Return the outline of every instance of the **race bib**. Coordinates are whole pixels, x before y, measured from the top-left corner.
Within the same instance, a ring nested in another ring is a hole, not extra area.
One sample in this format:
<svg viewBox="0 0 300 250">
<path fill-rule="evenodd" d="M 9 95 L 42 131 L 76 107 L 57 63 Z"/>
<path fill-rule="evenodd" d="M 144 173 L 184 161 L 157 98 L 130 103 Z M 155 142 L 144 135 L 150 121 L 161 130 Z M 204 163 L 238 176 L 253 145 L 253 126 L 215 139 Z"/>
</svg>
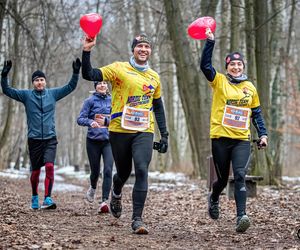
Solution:
<svg viewBox="0 0 300 250">
<path fill-rule="evenodd" d="M 150 111 L 147 109 L 142 109 L 125 106 L 123 112 L 121 120 L 121 124 L 122 128 L 130 130 L 141 131 L 148 129 L 150 126 Z"/>
<path fill-rule="evenodd" d="M 222 123 L 223 126 L 230 127 L 238 129 L 248 130 L 249 125 L 249 121 L 251 110 L 248 108 L 243 108 L 234 106 L 226 105 L 224 111 Z"/>
</svg>

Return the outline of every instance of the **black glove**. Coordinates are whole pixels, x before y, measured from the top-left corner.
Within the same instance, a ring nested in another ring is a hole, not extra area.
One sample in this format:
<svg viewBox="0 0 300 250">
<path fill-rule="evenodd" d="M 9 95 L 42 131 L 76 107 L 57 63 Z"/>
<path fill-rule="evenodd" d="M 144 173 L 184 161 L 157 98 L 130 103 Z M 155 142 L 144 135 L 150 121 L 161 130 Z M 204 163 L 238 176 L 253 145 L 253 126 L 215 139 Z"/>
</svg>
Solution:
<svg viewBox="0 0 300 250">
<path fill-rule="evenodd" d="M 165 133 L 161 134 L 161 138 L 160 142 L 154 142 L 153 145 L 153 149 L 158 151 L 160 153 L 166 153 L 168 148 L 168 134 L 169 136 L 168 132 L 163 132 Z"/>
<path fill-rule="evenodd" d="M 162 135 L 161 139 L 159 143 L 160 143 L 160 148 L 158 150 L 159 153 L 166 153 L 168 148 L 168 134 L 164 134 L 166 135 Z"/>
<path fill-rule="evenodd" d="M 10 60 L 6 61 L 5 60 L 4 64 L 1 74 L 2 77 L 7 77 L 8 74 L 12 66 L 12 61 Z"/>
<path fill-rule="evenodd" d="M 81 66 L 81 62 L 79 58 L 76 58 L 76 61 L 73 61 L 72 68 L 73 66 L 73 73 L 75 74 L 79 74 L 79 73 Z"/>
</svg>

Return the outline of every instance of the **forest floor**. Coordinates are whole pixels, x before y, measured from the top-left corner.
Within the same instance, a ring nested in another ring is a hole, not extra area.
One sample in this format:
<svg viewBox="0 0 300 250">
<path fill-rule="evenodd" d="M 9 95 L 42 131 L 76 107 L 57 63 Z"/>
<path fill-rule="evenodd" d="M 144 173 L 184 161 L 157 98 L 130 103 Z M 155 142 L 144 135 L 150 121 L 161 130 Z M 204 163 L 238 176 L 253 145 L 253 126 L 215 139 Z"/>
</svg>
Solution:
<svg viewBox="0 0 300 250">
<path fill-rule="evenodd" d="M 187 180 L 179 185 L 170 184 L 165 186 L 151 185 L 144 212 L 144 220 L 150 231 L 148 235 L 136 235 L 131 232 L 131 197 L 132 185 L 125 185 L 123 193 L 123 212 L 120 219 L 115 219 L 109 214 L 97 214 L 97 203 L 90 205 L 83 198 L 88 185 L 86 180 L 80 180 L 68 177 L 64 179 L 64 182 L 82 187 L 81 191 L 54 191 L 53 198 L 59 207 L 55 210 L 30 210 L 30 188 L 28 179 L 13 179 L 5 177 L 0 177 L 0 249 L 300 249 L 300 242 L 295 233 L 300 227 L 300 185 L 296 183 L 291 183 L 284 185 L 279 189 L 270 187 L 258 187 L 258 197 L 248 199 L 248 214 L 251 220 L 251 226 L 245 234 L 235 233 L 235 205 L 234 200 L 229 200 L 226 195 L 221 195 L 221 215 L 219 220 L 213 222 L 207 215 L 207 190 L 205 181 L 195 180 Z"/>
</svg>

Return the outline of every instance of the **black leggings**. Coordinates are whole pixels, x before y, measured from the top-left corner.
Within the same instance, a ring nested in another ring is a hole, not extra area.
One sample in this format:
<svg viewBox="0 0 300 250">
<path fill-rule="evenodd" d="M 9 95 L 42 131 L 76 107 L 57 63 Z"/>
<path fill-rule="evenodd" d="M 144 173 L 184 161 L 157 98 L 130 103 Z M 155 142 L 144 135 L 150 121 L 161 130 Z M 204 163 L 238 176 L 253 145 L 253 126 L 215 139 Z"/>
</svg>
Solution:
<svg viewBox="0 0 300 250">
<path fill-rule="evenodd" d="M 245 177 L 250 158 L 250 142 L 241 140 L 226 138 L 221 138 L 217 139 L 212 139 L 212 151 L 215 168 L 218 177 L 217 181 L 213 183 L 213 191 L 211 196 L 213 201 L 217 201 L 221 193 L 226 186 L 228 181 L 230 167 L 230 163 L 232 163 L 232 168 L 234 176 L 235 191 L 234 194 L 236 203 L 237 215 L 238 216 L 244 215 L 246 212 L 246 192 Z"/>
<path fill-rule="evenodd" d="M 132 197 L 133 203 L 133 212 L 132 219 L 138 217 L 142 217 L 142 214 L 147 194 L 148 188 L 148 167 L 150 163 L 152 157 L 153 137 L 153 133 L 142 132 L 136 133 L 122 133 L 110 132 L 110 140 L 111 144 L 117 172 L 113 178 L 113 192 L 117 195 L 121 194 L 123 187 L 130 175 L 132 170 L 132 159 L 134 163 L 135 177 L 135 181 L 133 189 Z"/>
<path fill-rule="evenodd" d="M 103 171 L 102 196 L 102 201 L 107 200 L 110 192 L 112 181 L 113 158 L 111 146 L 108 140 L 104 141 L 93 140 L 87 137 L 86 143 L 86 147 L 91 170 L 90 179 L 91 187 L 95 189 L 97 188 L 97 183 L 99 178 L 100 172 L 100 165 L 101 155 L 103 155 L 103 160 L 104 164 Z"/>
</svg>

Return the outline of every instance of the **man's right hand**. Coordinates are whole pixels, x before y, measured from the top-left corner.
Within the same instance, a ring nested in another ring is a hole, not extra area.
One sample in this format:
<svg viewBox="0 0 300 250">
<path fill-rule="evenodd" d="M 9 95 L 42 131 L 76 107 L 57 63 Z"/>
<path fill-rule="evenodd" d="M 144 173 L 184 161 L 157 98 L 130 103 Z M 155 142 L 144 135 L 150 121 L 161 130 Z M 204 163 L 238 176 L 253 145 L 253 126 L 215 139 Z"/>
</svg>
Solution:
<svg viewBox="0 0 300 250">
<path fill-rule="evenodd" d="M 1 74 L 2 77 L 7 77 L 8 74 L 12 66 L 12 61 L 10 60 L 6 61 L 5 60 L 4 64 Z"/>
<path fill-rule="evenodd" d="M 83 51 L 91 51 L 91 49 L 95 46 L 96 42 L 96 37 L 92 39 L 87 37 L 88 36 L 85 36 L 83 42 Z"/>
<path fill-rule="evenodd" d="M 206 32 L 205 33 L 208 39 L 213 40 L 214 40 L 214 35 L 210 28 L 206 28 Z"/>
</svg>

